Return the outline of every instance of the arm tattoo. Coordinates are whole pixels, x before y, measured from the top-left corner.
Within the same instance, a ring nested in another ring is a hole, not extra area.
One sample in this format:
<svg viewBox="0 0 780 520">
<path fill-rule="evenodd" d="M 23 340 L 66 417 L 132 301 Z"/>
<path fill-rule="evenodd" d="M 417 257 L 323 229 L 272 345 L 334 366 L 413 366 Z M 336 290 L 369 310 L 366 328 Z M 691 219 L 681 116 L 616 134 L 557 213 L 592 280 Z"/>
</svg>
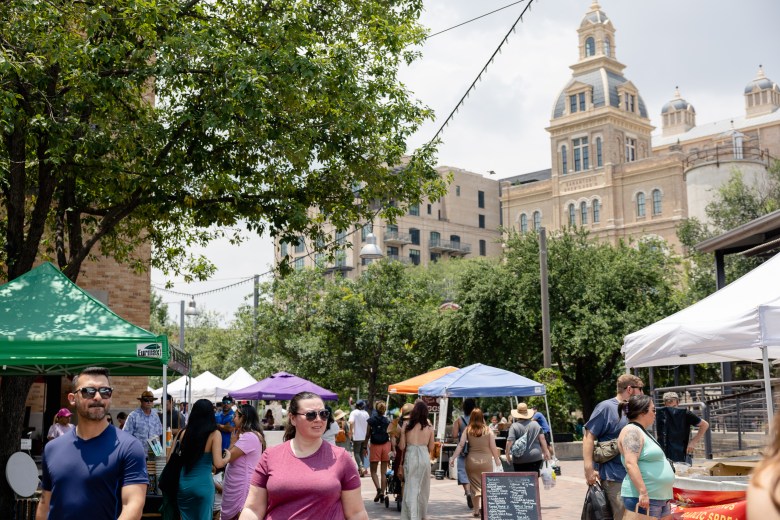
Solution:
<svg viewBox="0 0 780 520">
<path fill-rule="evenodd" d="M 623 445 L 625 449 L 634 453 L 640 454 L 642 447 L 642 436 L 639 431 L 635 428 L 630 428 L 630 430 L 626 432 L 625 436 L 623 440 Z"/>
</svg>

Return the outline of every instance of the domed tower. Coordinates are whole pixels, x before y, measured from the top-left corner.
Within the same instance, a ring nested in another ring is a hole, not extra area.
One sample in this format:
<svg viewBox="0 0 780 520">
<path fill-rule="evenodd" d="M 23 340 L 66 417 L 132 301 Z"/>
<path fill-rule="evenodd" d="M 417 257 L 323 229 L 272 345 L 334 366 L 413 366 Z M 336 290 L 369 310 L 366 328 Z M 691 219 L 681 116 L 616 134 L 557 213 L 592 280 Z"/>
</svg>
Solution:
<svg viewBox="0 0 780 520">
<path fill-rule="evenodd" d="M 771 113 L 780 108 L 780 87 L 775 83 L 765 76 L 762 66 L 760 64 L 756 78 L 746 85 L 744 92 L 746 104 L 746 117 L 752 117 Z"/>
<path fill-rule="evenodd" d="M 693 106 L 680 96 L 679 87 L 676 87 L 674 98 L 663 106 L 662 111 L 662 134 L 664 137 L 686 132 L 696 126 L 695 118 L 696 114 Z"/>
<path fill-rule="evenodd" d="M 608 164 L 621 164 L 649 157 L 651 150 L 650 134 L 653 129 L 650 123 L 645 105 L 636 87 L 623 76 L 624 65 L 616 59 L 615 28 L 596 0 L 594 0 L 578 28 L 579 61 L 570 67 L 573 72 L 572 77 L 557 97 L 552 111 L 551 124 L 547 129 L 551 136 L 552 177 L 561 176 L 590 171 L 598 171 Z"/>
</svg>

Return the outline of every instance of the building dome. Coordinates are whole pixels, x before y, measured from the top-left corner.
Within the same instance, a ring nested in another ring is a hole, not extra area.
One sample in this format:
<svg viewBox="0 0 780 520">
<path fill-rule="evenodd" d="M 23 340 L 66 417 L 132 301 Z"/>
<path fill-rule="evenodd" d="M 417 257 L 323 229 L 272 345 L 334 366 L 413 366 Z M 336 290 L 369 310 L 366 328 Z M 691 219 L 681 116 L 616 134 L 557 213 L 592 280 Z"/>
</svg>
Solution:
<svg viewBox="0 0 780 520">
<path fill-rule="evenodd" d="M 751 82 L 746 85 L 744 92 L 745 94 L 749 94 L 755 90 L 771 90 L 780 91 L 780 87 L 775 83 L 764 75 L 763 67 L 760 64 L 757 76 Z"/>
<path fill-rule="evenodd" d="M 675 98 L 665 104 L 662 108 L 661 113 L 665 114 L 671 111 L 687 110 L 691 112 L 695 113 L 695 110 L 693 106 L 681 97 L 679 90 L 679 88 L 675 88 Z"/>
<path fill-rule="evenodd" d="M 591 6 L 590 11 L 586 14 L 581 23 L 580 27 L 597 24 L 605 24 L 609 22 L 609 19 L 606 14 L 602 11 L 598 2 L 594 0 Z"/>
<path fill-rule="evenodd" d="M 552 119 L 556 119 L 564 116 L 566 112 L 567 90 L 575 83 L 582 83 L 592 86 L 592 101 L 594 108 L 609 106 L 620 108 L 620 97 L 617 88 L 629 81 L 622 75 L 603 68 L 597 69 L 573 76 L 560 93 L 554 105 Z M 641 96 L 637 96 L 639 115 L 644 118 L 648 118 L 645 104 Z"/>
</svg>

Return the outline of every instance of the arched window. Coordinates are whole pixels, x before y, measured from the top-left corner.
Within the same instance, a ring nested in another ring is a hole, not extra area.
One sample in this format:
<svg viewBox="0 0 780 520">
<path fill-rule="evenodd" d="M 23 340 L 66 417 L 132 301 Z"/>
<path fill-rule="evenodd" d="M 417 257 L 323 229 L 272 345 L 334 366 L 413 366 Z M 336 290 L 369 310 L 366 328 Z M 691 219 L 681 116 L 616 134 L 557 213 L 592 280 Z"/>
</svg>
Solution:
<svg viewBox="0 0 780 520">
<path fill-rule="evenodd" d="M 660 215 L 662 212 L 662 199 L 661 192 L 658 188 L 652 191 L 653 211 L 653 215 Z"/>
<path fill-rule="evenodd" d="M 568 163 L 567 152 L 567 148 L 565 145 L 561 147 L 561 157 L 562 169 L 561 173 L 565 176 L 568 172 Z"/>
<path fill-rule="evenodd" d="M 611 41 L 609 37 L 606 37 L 604 41 L 604 54 L 607 56 L 611 56 Z"/>
<path fill-rule="evenodd" d="M 603 165 L 602 141 L 601 137 L 597 137 L 596 140 L 597 163 L 596 166 L 598 167 L 602 167 Z"/>
<path fill-rule="evenodd" d="M 592 201 L 593 217 L 593 223 L 595 224 L 600 222 L 600 205 L 601 207 L 600 200 L 596 199 Z"/>
<path fill-rule="evenodd" d="M 644 193 L 641 192 L 636 195 L 636 207 L 637 217 L 646 217 L 645 197 Z"/>
<path fill-rule="evenodd" d="M 585 46 L 585 53 L 586 57 L 593 56 L 595 53 L 595 41 L 593 37 L 589 37 L 586 39 Z"/>
<path fill-rule="evenodd" d="M 588 224 L 588 215 L 587 206 L 586 202 L 582 201 L 580 205 L 581 223 L 581 225 L 584 225 Z"/>
<path fill-rule="evenodd" d="M 575 208 L 574 204 L 570 204 L 568 208 L 568 216 L 569 226 L 573 228 L 576 224 L 576 215 Z"/>
<path fill-rule="evenodd" d="M 536 231 L 540 230 L 541 226 L 541 215 L 539 211 L 535 211 L 533 214 L 533 222 L 534 230 Z"/>
<path fill-rule="evenodd" d="M 524 233 L 528 231 L 528 221 L 527 216 L 524 212 L 520 217 L 520 231 Z"/>
</svg>

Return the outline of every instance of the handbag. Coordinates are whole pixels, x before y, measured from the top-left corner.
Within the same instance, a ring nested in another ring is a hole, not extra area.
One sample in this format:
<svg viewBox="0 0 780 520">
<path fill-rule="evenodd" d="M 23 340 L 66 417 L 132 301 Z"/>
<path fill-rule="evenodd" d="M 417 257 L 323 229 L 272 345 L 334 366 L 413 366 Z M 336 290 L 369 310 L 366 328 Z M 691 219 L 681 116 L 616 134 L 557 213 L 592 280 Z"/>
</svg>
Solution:
<svg viewBox="0 0 780 520">
<path fill-rule="evenodd" d="M 638 512 L 639 504 L 637 504 L 634 511 L 626 510 L 623 517 L 624 520 L 659 520 L 659 518 L 654 516 Z"/>
<path fill-rule="evenodd" d="M 597 463 L 604 463 L 614 458 L 619 455 L 618 440 L 617 438 L 608 441 L 596 442 L 594 448 L 593 461 Z"/>
<path fill-rule="evenodd" d="M 169 497 L 175 504 L 176 496 L 178 491 L 181 472 L 183 465 L 183 459 L 181 455 L 181 433 L 180 431 L 175 440 L 170 457 L 165 466 L 158 481 L 158 487 L 163 493 L 163 495 Z"/>
<path fill-rule="evenodd" d="M 612 512 L 606 492 L 599 481 L 595 484 L 588 486 L 581 516 L 581 520 L 613 520 Z"/>
</svg>

